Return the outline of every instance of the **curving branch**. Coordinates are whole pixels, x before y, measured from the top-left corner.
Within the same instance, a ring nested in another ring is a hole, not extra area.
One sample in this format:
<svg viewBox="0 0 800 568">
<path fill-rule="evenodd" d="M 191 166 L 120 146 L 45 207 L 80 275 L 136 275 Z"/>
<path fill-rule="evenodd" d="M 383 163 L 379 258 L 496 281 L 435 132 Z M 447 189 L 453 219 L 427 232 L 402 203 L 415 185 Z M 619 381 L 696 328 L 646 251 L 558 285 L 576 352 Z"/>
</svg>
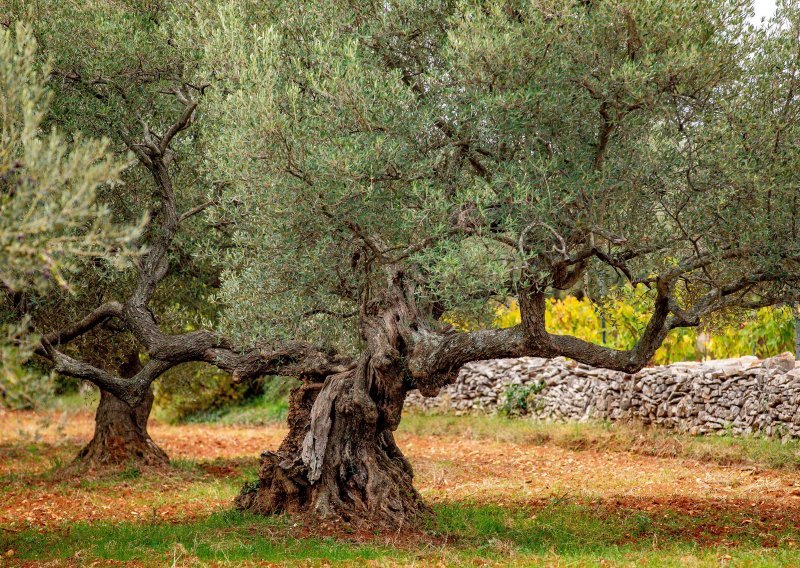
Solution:
<svg viewBox="0 0 800 568">
<path fill-rule="evenodd" d="M 179 223 L 200 213 L 204 211 L 209 207 L 216 204 L 216 201 L 212 200 L 209 200 L 190 209 L 181 214 L 178 219 Z"/>
<path fill-rule="evenodd" d="M 785 294 L 756 294 L 757 287 L 792 282 L 797 286 L 797 277 L 782 269 L 766 270 L 746 275 L 712 287 L 704 294 L 693 300 L 690 305 L 682 307 L 675 297 L 675 283 L 689 273 L 711 266 L 715 261 L 735 259 L 748 254 L 747 248 L 735 248 L 716 255 L 704 254 L 685 259 L 652 279 L 656 290 L 654 306 L 649 320 L 637 342 L 630 350 L 613 349 L 574 337 L 548 333 L 545 327 L 545 294 L 541 288 L 532 287 L 519 293 L 522 323 L 511 328 L 458 333 L 435 333 L 427 330 L 414 333 L 412 354 L 409 360 L 409 368 L 416 387 L 424 394 L 433 394 L 444 384 L 452 380 L 460 367 L 470 361 L 527 356 L 550 357 L 564 356 L 588 365 L 633 373 L 639 370 L 649 362 L 670 331 L 676 328 L 698 326 L 703 317 L 713 312 L 734 307 L 752 309 L 782 304 L 788 300 Z"/>
<path fill-rule="evenodd" d="M 130 378 L 123 378 L 87 363 L 75 359 L 54 348 L 45 338 L 41 343 L 45 356 L 52 361 L 55 370 L 65 375 L 89 381 L 132 406 L 139 404 L 152 383 L 172 367 L 189 362 L 205 362 L 231 374 L 236 382 L 254 379 L 269 375 L 291 376 L 312 382 L 321 382 L 329 375 L 349 370 L 355 366 L 350 358 L 317 348 L 304 342 L 289 342 L 262 346 L 240 352 L 223 345 L 221 341 L 211 341 L 213 334 L 202 332 L 165 337 L 165 342 L 169 343 L 169 350 L 161 353 L 162 358 L 151 358 L 139 373 Z"/>
<path fill-rule="evenodd" d="M 70 342 L 98 326 L 113 318 L 118 318 L 122 317 L 123 305 L 118 302 L 112 301 L 104 304 L 94 310 L 76 323 L 64 329 L 54 332 L 45 335 L 42 341 L 43 345 L 48 344 L 56 346 Z M 44 355 L 46 353 L 44 346 L 36 350 L 37 354 Z"/>
<path fill-rule="evenodd" d="M 163 362 L 151 361 L 137 375 L 130 379 L 124 379 L 92 365 L 75 359 L 57 350 L 43 338 L 42 346 L 48 358 L 53 362 L 54 370 L 68 376 L 89 381 L 124 401 L 133 406 L 139 403 L 145 395 L 145 391 L 155 377 L 160 375 L 168 369 Z M 149 381 L 148 377 L 153 377 Z"/>
</svg>

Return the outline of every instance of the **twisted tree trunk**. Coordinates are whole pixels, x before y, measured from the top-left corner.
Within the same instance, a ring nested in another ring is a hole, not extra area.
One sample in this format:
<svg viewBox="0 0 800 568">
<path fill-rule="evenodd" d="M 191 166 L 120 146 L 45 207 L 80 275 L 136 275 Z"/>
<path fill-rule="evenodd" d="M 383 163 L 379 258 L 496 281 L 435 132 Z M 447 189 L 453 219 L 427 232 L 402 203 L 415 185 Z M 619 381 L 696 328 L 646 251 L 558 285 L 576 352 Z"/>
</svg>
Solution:
<svg viewBox="0 0 800 568">
<path fill-rule="evenodd" d="M 147 423 L 154 399 L 152 390 L 148 388 L 144 398 L 140 403 L 132 407 L 109 392 L 101 390 L 101 396 L 95 419 L 95 432 L 93 438 L 79 453 L 75 461 L 81 465 L 92 468 L 99 468 L 127 463 L 132 463 L 150 466 L 162 466 L 170 462 L 167 454 L 152 440 L 147 431 Z M 134 351 L 120 368 L 120 375 L 124 378 L 134 377 L 141 369 L 138 353 Z"/>
<path fill-rule="evenodd" d="M 328 377 L 324 383 L 305 383 L 291 393 L 289 421 L 290 431 L 277 452 L 263 452 L 258 482 L 246 485 L 237 499 L 237 507 L 263 514 L 283 512 L 299 513 L 308 512 L 319 518 L 336 518 L 355 523 L 366 522 L 397 526 L 412 522 L 427 510 L 413 484 L 413 469 L 395 443 L 393 432 L 398 426 L 406 392 L 399 374 L 377 368 L 373 357 L 364 355 L 355 369 Z"/>
<path fill-rule="evenodd" d="M 540 291 L 520 296 L 524 323 L 513 328 L 459 333 L 446 327 L 416 305 L 413 279 L 404 277 L 402 270 L 389 271 L 389 283 L 381 295 L 365 303 L 359 315 L 359 329 L 367 347 L 355 366 L 326 377 L 323 382 L 308 381 L 291 395 L 290 432 L 277 452 L 264 452 L 258 482 L 246 485 L 237 499 L 237 506 L 264 514 L 286 511 L 308 513 L 318 517 L 396 527 L 412 523 L 427 510 L 413 484 L 413 470 L 397 446 L 392 433 L 398 428 L 407 391 L 415 387 L 425 396 L 435 396 L 441 387 L 454 381 L 461 366 L 468 361 L 528 355 L 552 357 L 563 353 L 594 365 L 634 372 L 648 359 L 667 331 L 663 302 L 656 302 L 656 314 L 646 330 L 643 343 L 630 351 L 619 351 L 547 333 L 544 324 L 544 296 Z"/>
<path fill-rule="evenodd" d="M 245 486 L 237 499 L 237 506 L 264 514 L 286 511 L 308 513 L 318 517 L 396 527 L 414 522 L 427 509 L 413 486 L 413 470 L 395 443 L 393 433 L 399 425 L 406 392 L 415 387 L 425 396 L 435 396 L 441 387 L 454 381 L 461 366 L 470 361 L 523 356 L 553 357 L 564 355 L 586 364 L 633 373 L 639 370 L 650 358 L 669 330 L 688 321 L 671 315 L 665 289 L 659 291 L 653 314 L 638 343 L 631 350 L 615 350 L 571 337 L 549 334 L 545 326 L 545 295 L 537 285 L 519 292 L 523 323 L 512 328 L 457 332 L 436 321 L 431 312 L 418 309 L 415 299 L 413 278 L 405 278 L 401 270 L 388 267 L 389 284 L 381 295 L 365 303 L 359 313 L 359 327 L 367 347 L 355 366 L 331 374 L 319 383 L 319 374 L 293 392 L 290 411 L 290 432 L 277 452 L 264 452 L 258 481 Z"/>
<path fill-rule="evenodd" d="M 416 315 L 401 295 L 377 306 L 361 323 L 368 348 L 352 369 L 328 376 L 323 382 L 306 382 L 291 393 L 289 421 L 290 431 L 277 452 L 262 453 L 259 480 L 245 486 L 236 501 L 237 507 L 263 514 L 283 512 L 307 513 L 319 518 L 333 518 L 356 524 L 365 523 L 396 527 L 415 522 L 427 509 L 413 485 L 413 469 L 394 441 L 393 433 L 399 425 L 405 396 L 410 386 L 404 361 L 408 345 L 405 325 Z"/>
</svg>

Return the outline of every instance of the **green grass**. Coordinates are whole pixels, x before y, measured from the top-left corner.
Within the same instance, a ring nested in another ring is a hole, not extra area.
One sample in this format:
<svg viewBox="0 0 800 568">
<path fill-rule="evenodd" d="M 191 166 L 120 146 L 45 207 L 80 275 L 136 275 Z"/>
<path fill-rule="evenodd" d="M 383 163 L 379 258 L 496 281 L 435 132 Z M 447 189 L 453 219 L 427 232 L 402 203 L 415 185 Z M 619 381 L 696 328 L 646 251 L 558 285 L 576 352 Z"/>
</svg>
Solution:
<svg viewBox="0 0 800 568">
<path fill-rule="evenodd" d="M 258 396 L 243 403 L 228 405 L 198 412 L 185 417 L 181 421 L 191 423 L 215 423 L 229 425 L 238 425 L 259 426 L 285 422 L 288 414 L 288 395 L 291 389 L 300 383 L 294 379 L 284 378 L 276 378 L 264 384 L 264 391 Z"/>
<path fill-rule="evenodd" d="M 253 458 L 206 461 L 175 459 L 168 474 L 128 467 L 104 476 L 60 481 L 56 465 L 37 474 L 10 474 L 0 478 L 0 488 L 20 483 L 45 483 L 49 492 L 73 494 L 77 482 L 82 490 L 110 491 L 124 486 L 134 490 L 124 505 L 140 510 L 154 510 L 140 521 L 68 523 L 46 529 L 16 524 L 0 530 L 0 565 L 19 562 L 85 565 L 97 561 L 140 562 L 146 566 L 228 564 L 271 562 L 289 565 L 347 564 L 352 565 L 531 565 L 596 566 L 600 564 L 632 566 L 773 566 L 800 565 L 800 530 L 790 509 L 765 516 L 760 509 L 707 504 L 699 497 L 691 514 L 667 504 L 648 511 L 630 502 L 570 496 L 525 504 L 454 501 L 434 504 L 434 513 L 417 532 L 397 534 L 375 531 L 317 531 L 293 517 L 262 517 L 231 511 L 191 515 L 192 504 L 211 500 L 230 503 L 244 480 L 256 478 L 257 463 Z M 798 444 L 757 438 L 693 437 L 658 429 L 610 423 L 554 424 L 483 415 L 461 417 L 407 413 L 399 429 L 406 434 L 456 436 L 461 438 L 562 446 L 575 450 L 628 451 L 658 455 L 691 457 L 719 463 L 751 463 L 768 467 L 797 468 Z M 28 441 L 6 449 L 6 459 L 58 459 L 61 453 L 48 452 L 44 446 Z M 162 506 L 172 504 L 178 495 L 188 514 L 165 521 L 154 514 Z M 263 404 L 256 401 L 227 415 L 227 423 L 251 422 L 247 412 L 263 412 Z"/>
<path fill-rule="evenodd" d="M 554 423 L 492 415 L 478 415 L 458 416 L 443 414 L 427 414 L 411 412 L 404 414 L 399 431 L 424 436 L 455 436 L 474 439 L 483 439 L 523 444 L 552 445 L 574 450 L 623 451 L 665 457 L 681 457 L 725 465 L 751 465 L 769 468 L 796 470 L 800 469 L 800 440 L 784 441 L 753 436 L 737 437 L 727 434 L 720 436 L 693 436 L 657 427 L 648 427 L 636 424 L 603 422 L 567 423 Z"/>
<path fill-rule="evenodd" d="M 48 400 L 45 406 L 46 409 L 58 412 L 75 413 L 75 412 L 87 410 L 93 413 L 98 405 L 100 396 L 99 391 L 95 389 L 89 390 L 75 391 L 60 395 Z"/>
<path fill-rule="evenodd" d="M 189 423 L 213 423 L 229 425 L 242 425 L 255 426 L 266 425 L 284 422 L 288 414 L 288 402 L 284 399 L 275 400 L 262 394 L 257 398 L 248 401 L 243 404 L 234 406 L 228 406 L 201 412 L 191 415 L 182 421 Z"/>
<path fill-rule="evenodd" d="M 754 513 L 735 512 L 692 516 L 677 510 L 661 510 L 649 513 L 636 509 L 620 507 L 611 508 L 607 505 L 579 503 L 566 498 L 553 498 L 542 505 L 532 508 L 511 508 L 498 505 L 475 505 L 455 503 L 438 506 L 429 529 L 447 536 L 473 543 L 494 539 L 507 542 L 517 551 L 541 554 L 550 551 L 563 555 L 588 553 L 593 554 L 604 554 L 615 550 L 626 551 L 652 548 L 653 542 L 669 545 L 695 546 L 699 543 L 713 544 L 722 528 L 738 546 L 753 547 L 762 546 L 765 538 L 789 541 L 798 538 L 797 527 L 774 528 L 769 534 L 763 532 L 764 527 L 753 523 Z"/>
<path fill-rule="evenodd" d="M 10 538 L 6 535 L 0 538 L 0 545 L 4 550 L 13 549 L 15 558 L 23 560 L 67 560 L 79 553 L 84 563 L 93 560 L 140 561 L 152 565 L 165 565 L 181 558 L 205 561 L 219 561 L 311 559 L 329 559 L 336 561 L 373 558 L 381 554 L 381 549 L 370 546 L 355 546 L 332 539 L 316 539 L 270 538 L 272 531 L 285 532 L 288 521 L 280 517 L 262 517 L 231 511 L 215 514 L 188 524 L 68 524 L 58 531 L 44 533 L 31 530 L 18 533 Z"/>
<path fill-rule="evenodd" d="M 181 524 L 122 523 L 118 524 L 72 524 L 50 533 L 29 529 L 16 533 L 0 533 L 0 551 L 14 550 L 14 558 L 20 561 L 67 561 L 76 557 L 86 564 L 95 560 L 138 561 L 148 565 L 221 562 L 263 561 L 307 564 L 314 561 L 360 565 L 371 559 L 380 564 L 433 564 L 462 565 L 482 561 L 512 565 L 529 565 L 556 560 L 566 565 L 595 566 L 602 559 L 616 563 L 655 566 L 716 565 L 726 556 L 752 566 L 792 565 L 800 561 L 800 552 L 787 548 L 763 548 L 761 529 L 735 518 L 728 520 L 735 529 L 735 544 L 702 543 L 704 538 L 715 538 L 713 521 L 677 513 L 652 515 L 632 510 L 615 511 L 556 499 L 537 508 L 508 508 L 454 502 L 436 507 L 423 532 L 405 536 L 377 533 L 349 537 L 297 536 L 304 529 L 288 517 L 262 517 L 231 510 Z M 773 531 L 770 536 L 784 543 L 800 538 L 796 526 Z"/>
</svg>

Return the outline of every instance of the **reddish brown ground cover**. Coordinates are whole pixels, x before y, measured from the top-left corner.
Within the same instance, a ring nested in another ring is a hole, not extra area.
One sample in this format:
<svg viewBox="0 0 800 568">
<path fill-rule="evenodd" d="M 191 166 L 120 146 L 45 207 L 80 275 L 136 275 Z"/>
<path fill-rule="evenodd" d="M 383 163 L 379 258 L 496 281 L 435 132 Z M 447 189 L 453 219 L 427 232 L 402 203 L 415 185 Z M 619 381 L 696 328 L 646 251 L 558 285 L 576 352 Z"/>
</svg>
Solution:
<svg viewBox="0 0 800 568">
<path fill-rule="evenodd" d="M 671 515 L 689 515 L 703 520 L 688 528 L 684 524 L 675 530 L 694 530 L 697 542 L 725 543 L 741 534 L 763 534 L 763 545 L 775 547 L 781 529 L 800 526 L 800 478 L 792 471 L 716 465 L 687 459 L 656 457 L 624 452 L 575 451 L 554 446 L 470 439 L 454 436 L 420 436 L 400 431 L 398 441 L 415 467 L 417 484 L 428 503 L 464 502 L 522 507 L 535 511 L 559 499 L 582 505 L 602 515 L 628 515 L 640 510 L 668 525 Z M 92 415 L 87 411 L 67 414 L 20 412 L 0 412 L 0 527 L 10 533 L 30 526 L 46 528 L 76 521 L 144 521 L 181 522 L 229 507 L 243 480 L 255 475 L 256 458 L 262 450 L 276 448 L 286 430 L 279 426 L 171 425 L 155 422 L 150 427 L 153 438 L 174 459 L 170 468 L 144 471 L 124 469 L 112 473 L 78 472 L 65 468 L 80 447 L 92 436 Z"/>
</svg>

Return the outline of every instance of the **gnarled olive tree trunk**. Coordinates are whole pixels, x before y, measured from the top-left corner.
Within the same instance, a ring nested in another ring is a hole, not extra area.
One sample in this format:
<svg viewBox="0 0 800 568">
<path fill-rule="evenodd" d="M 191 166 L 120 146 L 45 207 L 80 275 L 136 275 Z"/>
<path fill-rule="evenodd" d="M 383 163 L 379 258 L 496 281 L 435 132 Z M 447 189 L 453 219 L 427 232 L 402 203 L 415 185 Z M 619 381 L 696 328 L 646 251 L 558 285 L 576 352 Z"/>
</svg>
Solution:
<svg viewBox="0 0 800 568">
<path fill-rule="evenodd" d="M 427 510 L 413 485 L 413 470 L 394 441 L 393 432 L 398 426 L 405 393 L 400 376 L 388 377 L 377 370 L 370 356 L 364 355 L 355 370 L 328 377 L 324 383 L 306 383 L 295 389 L 291 396 L 289 421 L 290 431 L 278 450 L 262 454 L 258 481 L 245 487 L 237 499 L 238 507 L 263 514 L 283 512 L 300 513 L 307 512 L 321 518 L 337 518 L 352 522 L 370 521 L 397 526 L 410 522 Z"/>
<path fill-rule="evenodd" d="M 149 466 L 157 466 L 166 465 L 169 461 L 167 454 L 153 441 L 147 431 L 147 423 L 154 399 L 152 391 L 149 387 L 142 402 L 132 407 L 109 392 L 101 390 L 101 396 L 95 418 L 95 430 L 93 438 L 79 453 L 75 463 L 88 467 L 105 467 L 129 462 Z M 141 369 L 138 353 L 133 351 L 120 368 L 120 375 L 124 378 L 134 377 Z"/>
<path fill-rule="evenodd" d="M 427 509 L 412 484 L 413 471 L 395 443 L 393 433 L 399 425 L 406 391 L 415 387 L 425 396 L 435 396 L 441 387 L 454 381 L 461 366 L 470 361 L 524 356 L 551 357 L 564 355 L 586 364 L 633 373 L 639 370 L 651 357 L 670 329 L 687 321 L 670 318 L 667 297 L 659 292 L 652 317 L 638 343 L 630 350 L 610 349 L 571 337 L 549 334 L 545 326 L 545 295 L 539 286 L 519 291 L 523 323 L 509 328 L 458 332 L 436 323 L 432 315 L 416 307 L 412 280 L 399 270 L 389 273 L 389 285 L 382 295 L 365 304 L 359 315 L 360 330 L 367 347 L 356 364 L 326 377 L 323 382 L 308 381 L 293 392 L 290 411 L 290 432 L 277 452 L 264 452 L 258 482 L 246 485 L 237 499 L 238 507 L 265 514 L 285 511 L 310 513 L 315 516 L 398 527 L 415 521 Z"/>
<path fill-rule="evenodd" d="M 401 293 L 373 305 L 370 315 L 362 316 L 362 331 L 368 347 L 351 370 L 328 376 L 323 382 L 306 382 L 291 393 L 289 421 L 290 432 L 277 451 L 262 453 L 259 481 L 246 485 L 237 499 L 237 507 L 264 514 L 281 512 L 308 513 L 319 518 L 333 518 L 355 523 L 365 522 L 398 527 L 415 521 L 428 510 L 413 485 L 413 470 L 395 442 L 393 433 L 398 427 L 406 394 L 410 387 L 404 362 L 408 346 L 406 339 L 412 331 L 407 326 L 417 315 L 405 297 Z"/>
</svg>

